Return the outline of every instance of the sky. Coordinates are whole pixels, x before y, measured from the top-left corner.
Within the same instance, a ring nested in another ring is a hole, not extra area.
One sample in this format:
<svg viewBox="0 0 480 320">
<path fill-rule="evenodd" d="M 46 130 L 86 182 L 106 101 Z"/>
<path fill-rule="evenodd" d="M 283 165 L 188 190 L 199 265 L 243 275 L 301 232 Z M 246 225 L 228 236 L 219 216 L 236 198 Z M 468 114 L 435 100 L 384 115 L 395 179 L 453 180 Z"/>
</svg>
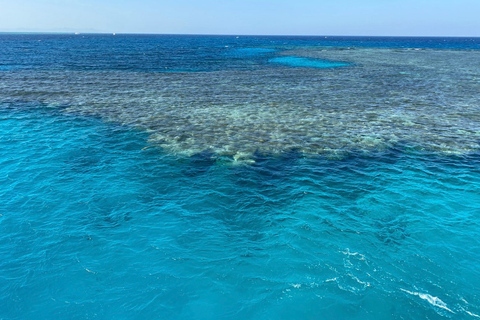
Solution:
<svg viewBox="0 0 480 320">
<path fill-rule="evenodd" d="M 188 34 L 274 35 L 360 35 L 383 36 L 480 36 L 480 0 L 291 0 L 156 0 L 0 0 L 0 32 L 100 32 L 133 33 Z"/>
</svg>

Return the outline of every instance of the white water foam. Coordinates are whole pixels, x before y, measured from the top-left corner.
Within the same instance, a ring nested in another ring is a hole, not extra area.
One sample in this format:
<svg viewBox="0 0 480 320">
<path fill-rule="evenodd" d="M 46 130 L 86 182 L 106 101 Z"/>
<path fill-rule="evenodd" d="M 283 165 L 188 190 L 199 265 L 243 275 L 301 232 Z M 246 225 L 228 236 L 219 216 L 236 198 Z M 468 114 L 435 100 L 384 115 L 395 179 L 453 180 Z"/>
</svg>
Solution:
<svg viewBox="0 0 480 320">
<path fill-rule="evenodd" d="M 441 308 L 455 314 L 455 312 L 448 308 L 445 302 L 444 302 L 440 299 L 429 294 L 421 293 L 417 292 L 413 292 L 400 288 L 400 290 L 401 290 L 412 295 L 418 296 L 419 297 L 424 300 L 425 300 L 434 306 Z"/>
<path fill-rule="evenodd" d="M 464 310 L 466 313 L 474 317 L 479 318 L 480 318 L 480 316 L 471 312 L 470 312 L 466 310 Z"/>
</svg>

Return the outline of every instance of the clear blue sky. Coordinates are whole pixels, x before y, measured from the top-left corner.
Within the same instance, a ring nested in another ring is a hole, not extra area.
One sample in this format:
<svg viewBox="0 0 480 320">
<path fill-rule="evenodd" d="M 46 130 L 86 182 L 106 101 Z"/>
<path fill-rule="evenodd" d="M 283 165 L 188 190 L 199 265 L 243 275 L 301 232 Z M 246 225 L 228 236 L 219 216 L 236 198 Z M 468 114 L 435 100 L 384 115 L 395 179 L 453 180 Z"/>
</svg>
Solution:
<svg viewBox="0 0 480 320">
<path fill-rule="evenodd" d="M 292 0 L 167 0 L 0 0 L 0 31 L 69 32 L 163 33 L 221 34 L 333 35 L 473 36 L 480 36 L 480 0 Z"/>
</svg>

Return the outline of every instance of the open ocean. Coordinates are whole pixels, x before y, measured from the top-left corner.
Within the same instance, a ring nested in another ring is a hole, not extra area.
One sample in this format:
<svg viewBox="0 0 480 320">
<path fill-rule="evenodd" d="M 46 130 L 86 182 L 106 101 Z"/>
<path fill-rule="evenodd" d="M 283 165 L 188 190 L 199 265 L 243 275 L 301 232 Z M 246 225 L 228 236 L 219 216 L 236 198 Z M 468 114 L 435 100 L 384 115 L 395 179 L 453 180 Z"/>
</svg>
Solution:
<svg viewBox="0 0 480 320">
<path fill-rule="evenodd" d="M 0 34 L 0 319 L 473 319 L 480 319 L 480 38 L 287 37 L 235 36 Z"/>
</svg>

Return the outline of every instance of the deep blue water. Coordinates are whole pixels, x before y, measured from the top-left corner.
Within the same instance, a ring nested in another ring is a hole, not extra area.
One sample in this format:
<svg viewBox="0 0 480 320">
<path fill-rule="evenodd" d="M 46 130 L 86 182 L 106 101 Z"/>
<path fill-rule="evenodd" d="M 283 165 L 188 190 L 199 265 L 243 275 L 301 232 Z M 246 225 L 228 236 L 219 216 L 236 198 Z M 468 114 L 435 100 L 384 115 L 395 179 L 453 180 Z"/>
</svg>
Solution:
<svg viewBox="0 0 480 320">
<path fill-rule="evenodd" d="M 480 166 L 479 39 L 453 38 L 246 37 L 119 35 L 0 35 L 0 319 L 475 319 L 480 317 Z"/>
<path fill-rule="evenodd" d="M 162 72 L 170 70 L 189 71 L 212 71 L 228 68 L 244 69 L 250 67 L 253 59 L 256 65 L 264 63 L 265 58 L 252 59 L 255 54 L 270 54 L 276 49 L 305 47 L 356 48 L 414 48 L 480 50 L 480 38 L 415 38 L 407 37 L 399 38 L 377 37 L 313 37 L 219 36 L 139 35 L 72 35 L 0 34 L 0 70 L 9 67 L 39 69 L 98 70 L 135 70 L 151 72 Z M 249 56 L 249 60 L 242 59 L 245 55 Z M 238 48 L 236 52 L 232 52 L 232 48 Z"/>
</svg>

